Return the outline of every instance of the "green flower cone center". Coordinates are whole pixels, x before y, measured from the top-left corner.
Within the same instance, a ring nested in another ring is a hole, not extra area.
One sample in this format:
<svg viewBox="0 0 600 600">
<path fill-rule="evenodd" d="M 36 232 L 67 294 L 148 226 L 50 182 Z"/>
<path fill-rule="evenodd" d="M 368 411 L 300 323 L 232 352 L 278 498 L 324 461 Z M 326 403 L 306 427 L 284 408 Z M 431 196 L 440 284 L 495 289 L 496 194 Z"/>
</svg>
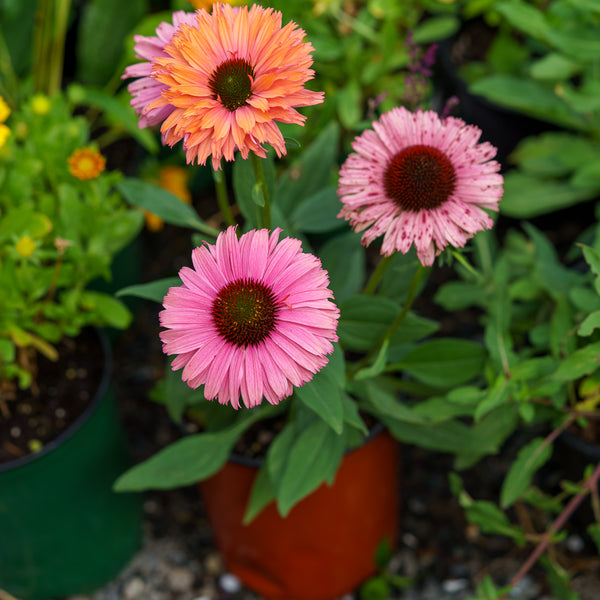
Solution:
<svg viewBox="0 0 600 600">
<path fill-rule="evenodd" d="M 242 59 L 234 58 L 224 62 L 214 71 L 209 79 L 208 85 L 213 93 L 215 99 L 219 100 L 229 111 L 233 111 L 246 104 L 247 99 L 252 95 L 252 83 L 254 76 L 254 69 L 249 63 Z"/>
<path fill-rule="evenodd" d="M 275 325 L 278 308 L 272 290 L 262 283 L 246 279 L 231 282 L 221 289 L 213 303 L 212 310 L 213 319 L 219 333 L 229 342 L 237 346 L 243 346 L 256 345 L 268 338 Z"/>
<path fill-rule="evenodd" d="M 384 175 L 384 188 L 387 196 L 396 202 L 399 207 L 406 211 L 415 212 L 435 209 L 442 205 L 454 191 L 456 182 L 456 174 L 451 161 L 446 155 L 436 148 L 425 145 L 415 145 L 403 149 L 395 155 L 389 164 Z"/>
</svg>

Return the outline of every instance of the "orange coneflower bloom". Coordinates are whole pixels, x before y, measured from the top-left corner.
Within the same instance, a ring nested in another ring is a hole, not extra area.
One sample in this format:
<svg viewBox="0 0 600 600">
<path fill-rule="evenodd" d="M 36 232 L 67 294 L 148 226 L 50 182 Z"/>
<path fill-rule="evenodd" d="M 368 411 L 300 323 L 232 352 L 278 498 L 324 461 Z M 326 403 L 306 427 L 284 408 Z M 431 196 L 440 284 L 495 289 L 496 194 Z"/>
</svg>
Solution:
<svg viewBox="0 0 600 600">
<path fill-rule="evenodd" d="M 235 8 L 227 4 L 216 3 L 211 13 L 199 9 L 194 26 L 183 22 L 164 49 L 167 56 L 158 56 L 154 62 L 152 77 L 165 86 L 161 95 L 146 107 L 146 111 L 166 107 L 174 107 L 161 126 L 164 142 L 172 146 L 182 140 L 187 162 L 205 164 L 211 154 L 213 167 L 219 170 L 221 157 L 231 162 L 237 149 L 245 159 L 252 152 L 261 157 L 267 156 L 263 144 L 270 144 L 279 156 L 286 154 L 285 142 L 275 122 L 303 124 L 305 119 L 294 107 L 314 105 L 323 102 L 324 93 L 305 90 L 304 84 L 314 76 L 311 44 L 303 42 L 304 31 L 291 22 L 282 28 L 280 12 L 258 6 Z"/>
</svg>

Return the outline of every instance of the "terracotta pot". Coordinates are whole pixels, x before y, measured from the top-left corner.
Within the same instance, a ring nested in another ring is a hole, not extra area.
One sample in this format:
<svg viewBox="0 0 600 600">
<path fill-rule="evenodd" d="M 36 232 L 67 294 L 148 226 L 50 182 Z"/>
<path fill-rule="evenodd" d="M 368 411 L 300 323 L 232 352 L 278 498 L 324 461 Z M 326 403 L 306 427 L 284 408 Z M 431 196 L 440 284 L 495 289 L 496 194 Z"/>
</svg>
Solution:
<svg viewBox="0 0 600 600">
<path fill-rule="evenodd" d="M 199 484 L 217 546 L 229 571 L 237 575 L 244 584 L 270 600 L 331 600 L 351 591 L 377 570 L 374 560 L 376 548 L 386 537 L 392 545 L 397 540 L 399 513 L 399 444 L 383 429 L 360 447 L 345 455 L 332 486 L 322 485 L 310 495 L 294 506 L 286 518 L 280 516 L 274 503 L 270 504 L 248 525 L 242 525 L 242 519 L 258 468 L 230 460 L 220 472 Z"/>
</svg>

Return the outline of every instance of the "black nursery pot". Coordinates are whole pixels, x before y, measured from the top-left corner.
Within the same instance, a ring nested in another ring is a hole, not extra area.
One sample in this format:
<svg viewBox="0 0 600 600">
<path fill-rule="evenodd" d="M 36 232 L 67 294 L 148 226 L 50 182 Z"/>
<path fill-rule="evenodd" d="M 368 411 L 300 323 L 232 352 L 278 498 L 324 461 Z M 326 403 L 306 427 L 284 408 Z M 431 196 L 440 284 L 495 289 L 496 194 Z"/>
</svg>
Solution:
<svg viewBox="0 0 600 600">
<path fill-rule="evenodd" d="M 494 145 L 498 150 L 496 158 L 506 169 L 509 156 L 523 138 L 558 128 L 551 124 L 490 102 L 484 97 L 473 94 L 469 91 L 468 84 L 461 76 L 455 59 L 456 49 L 470 43 L 481 45 L 485 48 L 493 38 L 494 30 L 486 27 L 481 21 L 468 21 L 457 34 L 439 45 L 437 55 L 437 74 L 446 97 L 455 96 L 459 101 L 458 110 L 462 118 L 469 123 L 478 126 L 482 131 L 481 139 Z M 472 34 L 472 30 L 478 30 L 477 34 Z"/>
<path fill-rule="evenodd" d="M 143 516 L 141 498 L 138 494 L 118 494 L 112 491 L 113 481 L 131 465 L 129 453 L 110 381 L 111 375 L 110 349 L 105 335 L 98 331 L 105 358 L 102 379 L 92 401 L 82 415 L 57 438 L 45 445 L 43 451 L 0 465 L 0 588 L 22 600 L 40 600 L 90 592 L 106 583 L 118 574 L 141 544 Z"/>
</svg>

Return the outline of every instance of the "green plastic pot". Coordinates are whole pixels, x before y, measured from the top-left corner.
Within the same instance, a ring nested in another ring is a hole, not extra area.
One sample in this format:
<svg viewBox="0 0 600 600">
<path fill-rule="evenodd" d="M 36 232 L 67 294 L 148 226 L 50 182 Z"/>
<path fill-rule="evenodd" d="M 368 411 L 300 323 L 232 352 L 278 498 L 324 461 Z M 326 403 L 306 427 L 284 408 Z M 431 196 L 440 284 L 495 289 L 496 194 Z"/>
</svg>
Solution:
<svg viewBox="0 0 600 600">
<path fill-rule="evenodd" d="M 112 491 L 113 481 L 131 465 L 130 457 L 110 381 L 111 377 L 110 353 L 105 334 L 99 333 L 106 357 L 104 373 L 97 393 L 85 412 L 72 426 L 37 454 L 24 457 L 0 466 L 0 588 L 22 600 L 38 600 L 90 592 L 104 585 L 120 572 L 141 544 L 143 516 L 141 498 L 138 494 L 118 494 Z"/>
</svg>

